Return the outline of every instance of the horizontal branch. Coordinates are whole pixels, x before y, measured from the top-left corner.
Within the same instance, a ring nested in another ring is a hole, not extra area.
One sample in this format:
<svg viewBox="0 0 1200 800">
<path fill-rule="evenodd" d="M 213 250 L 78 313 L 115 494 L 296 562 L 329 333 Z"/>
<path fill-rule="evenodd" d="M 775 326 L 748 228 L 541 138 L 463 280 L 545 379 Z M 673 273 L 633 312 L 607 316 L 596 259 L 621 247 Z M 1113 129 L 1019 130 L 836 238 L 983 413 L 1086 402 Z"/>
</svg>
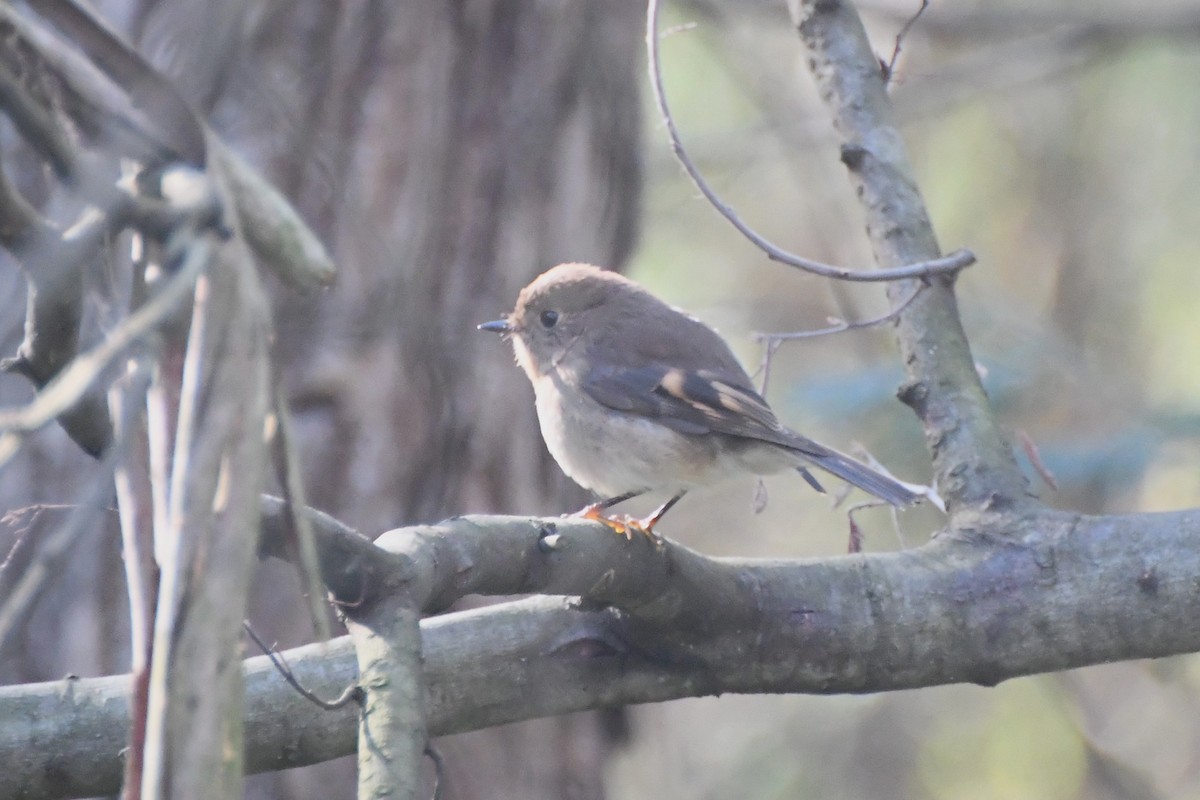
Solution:
<svg viewBox="0 0 1200 800">
<path fill-rule="evenodd" d="M 1200 510 L 1092 518 L 1051 511 L 1010 518 L 959 515 L 958 525 L 924 547 L 904 552 L 801 561 L 712 560 L 670 542 L 660 552 L 640 539 L 630 544 L 596 524 L 581 521 L 475 517 L 452 520 L 438 526 L 393 531 L 381 543 L 406 554 L 382 554 L 391 570 L 402 564 L 422 575 L 429 605 L 463 592 L 551 591 L 584 596 L 581 603 L 543 596 L 424 620 L 421 624 L 431 733 L 445 734 L 578 710 L 722 693 L 825 693 L 872 692 L 962 682 L 990 685 L 1010 677 L 1119 660 L 1200 651 L 1200 597 L 1193 588 L 1200 569 Z M 61 797 L 115 792 L 128 709 L 128 676 L 9 687 L 0 691 L 0 796 Z M 261 771 L 323 761 L 353 751 L 357 710 L 324 711 L 296 694 L 262 657 L 249 660 L 247 679 L 247 769 Z M 302 683 L 322 696 L 334 696 L 355 678 L 350 643 L 342 640 L 290 650 L 285 656 Z M 319 547 L 356 536 L 347 530 L 318 526 Z M 343 550 L 364 563 L 377 551 L 359 538 Z M 430 570 L 425 557 L 445 558 Z"/>
</svg>

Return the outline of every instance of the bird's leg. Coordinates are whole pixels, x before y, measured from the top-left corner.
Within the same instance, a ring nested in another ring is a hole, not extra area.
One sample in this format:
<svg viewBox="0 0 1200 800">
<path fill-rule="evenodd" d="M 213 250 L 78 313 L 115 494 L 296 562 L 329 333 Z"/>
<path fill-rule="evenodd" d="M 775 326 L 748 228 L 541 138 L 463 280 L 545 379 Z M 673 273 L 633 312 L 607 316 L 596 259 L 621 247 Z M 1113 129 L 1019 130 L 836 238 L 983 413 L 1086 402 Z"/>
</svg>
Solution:
<svg viewBox="0 0 1200 800">
<path fill-rule="evenodd" d="M 653 528 L 661 519 L 687 492 L 680 491 L 657 509 L 648 517 L 643 520 L 632 520 L 627 522 L 627 527 L 632 527 L 661 545 L 661 539 L 654 533 Z"/>
<path fill-rule="evenodd" d="M 610 520 L 610 523 L 616 523 L 620 525 L 619 530 L 615 525 L 609 524 L 617 532 L 623 534 L 627 540 L 632 540 L 634 531 L 640 533 L 653 542 L 656 547 L 663 547 L 663 542 L 661 538 L 653 529 L 661 519 L 687 492 L 680 491 L 647 517 L 640 520 L 627 516 L 620 520 Z"/>
<path fill-rule="evenodd" d="M 627 528 L 627 518 L 619 519 L 608 516 L 604 512 L 613 506 L 643 494 L 646 490 L 634 490 L 589 504 L 579 511 L 569 516 L 597 521 L 603 524 L 619 534 L 623 535 L 628 539 L 633 538 Z"/>
<path fill-rule="evenodd" d="M 661 538 L 652 529 L 661 519 L 687 492 L 681 491 L 672 497 L 647 517 L 639 520 L 627 515 L 617 518 L 602 513 L 611 507 L 645 493 L 644 489 L 626 493 L 590 504 L 571 516 L 597 521 L 631 541 L 635 532 L 643 534 L 658 546 L 662 546 Z"/>
<path fill-rule="evenodd" d="M 601 519 L 603 515 L 600 512 L 604 511 L 616 505 L 644 494 L 646 490 L 634 490 L 589 504 L 579 511 L 572 515 L 582 517 L 588 519 Z"/>
</svg>

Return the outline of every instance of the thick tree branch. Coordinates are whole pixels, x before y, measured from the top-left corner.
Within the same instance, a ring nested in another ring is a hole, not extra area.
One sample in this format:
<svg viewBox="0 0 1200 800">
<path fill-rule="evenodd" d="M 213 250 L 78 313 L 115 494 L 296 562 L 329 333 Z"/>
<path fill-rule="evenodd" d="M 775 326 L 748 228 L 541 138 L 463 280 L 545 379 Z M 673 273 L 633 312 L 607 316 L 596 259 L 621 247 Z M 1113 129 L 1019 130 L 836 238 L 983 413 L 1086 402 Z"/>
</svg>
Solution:
<svg viewBox="0 0 1200 800">
<path fill-rule="evenodd" d="M 402 589 L 384 596 L 367 608 L 348 609 L 347 625 L 354 648 L 359 671 L 358 683 L 364 694 L 358 728 L 358 798 L 393 797 L 399 800 L 414 800 L 424 795 L 420 769 L 428 742 L 425 707 L 426 690 L 422 665 L 422 646 L 418 612 Z"/>
<path fill-rule="evenodd" d="M 887 267 L 935 258 L 940 252 L 900 134 L 894 126 L 886 82 L 857 13 L 849 3 L 838 0 L 788 0 L 792 18 L 811 56 L 806 60 L 842 139 L 842 159 L 867 216 L 867 231 L 879 265 Z M 929 277 L 930 287 L 899 317 L 898 332 L 909 378 L 899 395 L 921 418 L 934 465 L 937 488 L 952 514 L 958 507 L 1020 508 L 1028 504 L 1026 483 L 987 402 L 959 317 L 951 276 Z M 911 293 L 911 283 L 897 283 L 887 287 L 894 306 Z"/>
<path fill-rule="evenodd" d="M 439 526 L 394 532 L 388 542 L 445 540 L 454 544 L 436 552 L 459 560 L 440 567 L 430 597 L 445 599 L 460 591 L 554 591 L 585 596 L 582 607 L 559 598 L 533 598 L 421 622 L 431 733 L 442 734 L 583 709 L 727 692 L 870 692 L 969 681 L 990 685 L 1010 677 L 1124 659 L 1162 656 L 1200 649 L 1200 597 L 1194 590 L 1200 550 L 1200 511 L 1095 518 L 1048 512 L 1019 518 L 1003 532 L 987 528 L 989 517 L 918 550 L 797 562 L 708 559 L 670 542 L 660 555 L 587 522 L 509 518 L 463 518 Z M 128 710 L 128 676 L 0 688 L 0 796 L 82 797 L 116 790 Z M 262 657 L 247 662 L 247 770 L 258 771 L 319 761 L 353 752 L 358 709 L 324 712 L 294 692 Z M 287 660 L 305 687 L 333 697 L 355 678 L 354 655 L 344 639 L 287 652 Z M 317 525 L 323 554 L 337 546 L 356 563 L 371 556 L 354 534 Z M 719 623 L 706 627 L 687 606 L 695 600 L 723 608 Z M 544 539 L 552 525 L 558 546 L 547 551 Z M 633 610 L 623 611 L 602 604 L 599 596 Z M 387 565 L 405 561 L 385 553 Z"/>
</svg>

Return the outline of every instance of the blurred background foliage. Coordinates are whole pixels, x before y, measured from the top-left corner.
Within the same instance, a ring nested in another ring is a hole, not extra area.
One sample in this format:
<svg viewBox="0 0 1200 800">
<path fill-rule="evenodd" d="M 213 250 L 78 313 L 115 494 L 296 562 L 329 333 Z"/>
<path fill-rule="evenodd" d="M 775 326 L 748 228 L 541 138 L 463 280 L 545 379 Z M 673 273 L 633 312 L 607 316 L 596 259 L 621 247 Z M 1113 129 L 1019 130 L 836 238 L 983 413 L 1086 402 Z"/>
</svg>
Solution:
<svg viewBox="0 0 1200 800">
<path fill-rule="evenodd" d="M 1187 0 L 1032 3 L 934 2 L 905 38 L 892 85 L 897 113 L 943 249 L 970 247 L 980 259 L 958 282 L 962 316 L 996 411 L 1015 436 L 1026 435 L 1060 485 L 1053 491 L 1023 456 L 1032 489 L 1053 506 L 1097 514 L 1200 506 L 1200 314 L 1200 196 L 1200 9 Z M 603 792 L 611 798 L 1186 798 L 1200 795 L 1200 658 L 1183 657 L 1014 680 L 993 688 L 958 686 L 865 697 L 724 697 L 632 709 L 629 744 L 612 755 L 566 736 L 570 721 L 552 721 L 550 745 L 509 729 L 483 746 L 492 760 L 449 749 L 452 768 L 495 790 L 489 770 L 539 773 L 542 762 L 604 762 Z M 412 377 L 401 365 L 405 317 L 430 304 L 422 281 L 444 265 L 403 248 L 424 232 L 402 212 L 424 202 L 419 185 L 402 204 L 370 181 L 402 183 L 420 165 L 384 156 L 383 140 L 421 135 L 418 125 L 392 130 L 390 88 L 363 98 L 340 93 L 333 113 L 292 103 L 296 87 L 319 78 L 282 59 L 252 79 L 203 92 L 215 126 L 272 175 L 332 242 L 343 270 L 337 290 L 312 300 L 281 295 L 281 351 L 290 358 L 301 435 L 308 440 L 314 501 L 367 530 L 459 512 L 557 513 L 578 500 L 542 459 L 539 485 L 519 492 L 495 474 L 513 460 L 535 461 L 529 391 L 501 347 L 469 339 L 472 324 L 502 312 L 528 274 L 437 287 L 447 298 L 491 288 L 497 297 L 435 315 L 414 335 L 454 343 L 464 372 L 492 403 L 510 394 L 520 402 L 468 488 L 403 482 L 424 469 L 420 460 L 374 469 L 397 445 L 387 427 L 403 403 L 380 392 L 349 403 L 354 428 L 331 426 L 322 414 L 358 368 L 417 395 L 429 429 L 471 416 L 441 409 L 442 375 Z M 782 2 L 692 0 L 668 4 L 662 48 L 666 86 L 685 143 L 716 189 L 751 224 L 784 248 L 831 263 L 866 266 L 872 261 L 862 219 Z M 752 333 L 822 328 L 830 316 L 860 320 L 886 310 L 882 287 L 836 285 L 767 261 L 701 200 L 669 155 L 661 125 L 643 92 L 640 236 L 626 270 L 665 298 L 718 326 L 753 372 L 763 354 Z M 773 362 L 768 396 L 784 422 L 835 447 L 860 445 L 905 480 L 927 481 L 930 467 L 918 423 L 893 396 L 903 374 L 887 327 L 785 344 Z M 816 557 L 846 552 L 846 513 L 790 475 L 766 480 L 771 503 L 755 515 L 751 480 L 690 495 L 665 521 L 662 533 L 715 556 Z M 124 670 L 122 593 L 112 530 L 95 557 L 64 563 L 59 590 L 92 603 L 47 602 L 23 632 L 20 651 L 0 654 L 4 680 Z M 532 209 L 531 217 L 501 221 L 509 260 L 621 258 L 633 231 L 552 235 L 559 220 Z M 91 464 L 54 429 L 0 483 L 5 502 L 59 502 Z M 216 5 L 176 3 L 151 54 L 161 64 L 194 50 L 218 60 L 222 31 L 202 22 Z M 285 1 L 249 4 L 256 19 L 279 17 L 246 46 L 290 55 L 286 38 L 300 28 L 318 42 L 327 9 L 309 4 L 303 19 Z M 934 511 L 905 511 L 897 528 L 887 510 L 861 514 L 868 552 L 918 545 L 941 521 Z M 325 767 L 250 782 L 250 797 L 332 797 L 348 785 Z M 885 60 L 916 2 L 860 3 L 877 50 Z M 284 617 L 298 609 L 288 567 L 267 563 L 259 595 L 258 615 Z M 110 1 L 102 10 L 134 39 L 156 41 L 143 20 L 156 3 Z M 410 425 L 404 447 L 438 446 L 458 459 L 481 448 L 464 430 L 442 440 Z M 363 108 L 366 150 L 347 154 L 336 110 Z M 407 64 L 386 61 L 417 105 L 438 106 Z M 585 28 L 592 38 L 641 36 L 634 22 Z M 336 40 L 378 46 L 366 15 Z M 20 308 L 4 318 L 4 353 L 20 340 Z M 388 286 L 379 269 L 399 262 L 414 273 Z M 3 270 L 0 288 L 17 298 L 22 290 L 15 270 Z M 28 397 L 27 387 L 0 381 L 6 404 Z M 308 632 L 267 626 L 286 645 Z M 305 326 L 340 315 L 316 341 Z M 290 162 L 292 140 L 304 141 L 307 163 Z M 379 13 L 379 4 L 353 3 L 353 14 Z M 443 42 L 417 25 L 409 38 Z M 358 78 L 345 60 L 336 79 Z M 635 42 L 610 48 L 627 60 Z M 558 796 L 593 797 L 576 786 Z M 509 447 L 515 429 L 530 442 Z"/>
<path fill-rule="evenodd" d="M 1200 216 L 1200 94 L 1200 12 L 1192 2 L 933 3 L 904 40 L 892 87 L 897 113 L 942 247 L 971 247 L 980 260 L 959 279 L 961 313 L 990 396 L 1005 426 L 1027 435 L 1060 485 L 1051 490 L 1020 451 L 1032 489 L 1053 506 L 1096 514 L 1160 510 L 1200 505 Z M 1179 798 L 1200 796 L 1200 658 L 1187 656 L 1151 663 L 1116 664 L 1007 682 L 993 689 L 956 686 L 868 697 L 721 697 L 637 710 L 638 742 L 612 764 L 614 797 L 721 798 Z M 744 219 L 786 249 L 832 263 L 870 264 L 859 208 L 837 157 L 837 141 L 815 93 L 784 9 L 769 3 L 695 2 L 673 6 L 663 52 L 666 88 L 686 145 L 720 193 Z M 766 261 L 700 198 L 669 155 L 656 114 L 647 117 L 648 176 L 645 226 L 630 274 L 721 328 L 749 366 L 763 358 L 753 332 L 823 328 L 828 317 L 863 319 L 885 310 L 882 288 L 833 284 Z M 902 477 L 924 481 L 929 464 L 917 421 L 892 396 L 902 375 L 890 333 L 880 328 L 784 344 L 773 363 L 768 397 L 786 422 L 835 447 L 859 442 Z M 751 485 L 728 485 L 687 499 L 668 519 L 664 530 L 709 553 L 815 557 L 845 550 L 845 515 L 789 477 L 768 480 L 772 502 L 761 516 L 750 511 Z M 918 5 L 881 0 L 860 5 L 878 54 L 889 58 L 897 31 Z M 866 521 L 868 551 L 901 547 L 885 512 Z M 915 545 L 938 521 L 925 513 L 907 512 L 902 521 L 904 541 Z"/>
</svg>

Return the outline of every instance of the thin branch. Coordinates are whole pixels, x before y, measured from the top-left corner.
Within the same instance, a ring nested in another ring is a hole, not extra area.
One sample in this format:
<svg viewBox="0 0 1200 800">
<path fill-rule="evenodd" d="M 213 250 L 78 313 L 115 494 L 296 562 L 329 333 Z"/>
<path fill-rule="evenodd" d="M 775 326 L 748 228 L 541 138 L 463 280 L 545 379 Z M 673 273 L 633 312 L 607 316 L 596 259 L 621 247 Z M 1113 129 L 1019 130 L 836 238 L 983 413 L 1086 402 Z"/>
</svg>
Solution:
<svg viewBox="0 0 1200 800">
<path fill-rule="evenodd" d="M 141 666 L 148 651 L 150 614 L 153 604 L 149 599 L 152 589 L 148 568 L 153 562 L 145 546 L 151 543 L 149 486 L 145 474 L 138 470 L 136 474 L 132 464 L 121 463 L 115 471 L 115 487 L 122 534 L 122 558 L 125 569 L 130 612 L 132 662 L 136 671 Z M 146 358 L 132 361 L 130 371 L 109 390 L 109 403 L 116 421 L 115 432 L 118 438 L 127 439 L 141 433 L 137 424 L 150 384 L 152 369 Z"/>
<path fill-rule="evenodd" d="M 197 281 L 182 382 L 171 487 L 169 526 L 155 546 L 164 559 L 154 633 L 143 789 L 145 796 L 225 797 L 234 792 L 241 779 L 240 719 L 232 715 L 242 699 L 241 675 L 235 661 L 254 562 L 256 537 L 245 533 L 259 528 L 259 497 L 268 459 L 263 434 L 269 409 L 266 298 L 241 237 L 235 235 L 220 245 L 211 269 Z"/>
<path fill-rule="evenodd" d="M 919 294 L 929 285 L 922 281 L 916 285 L 909 295 L 885 314 L 877 317 L 853 322 L 832 318 L 830 327 L 805 331 L 771 333 L 763 332 L 754 332 L 751 337 L 764 345 L 763 355 L 755 375 L 761 375 L 759 393 L 765 395 L 767 389 L 774 356 L 784 341 L 813 338 L 877 326 L 896 319 L 915 301 Z"/>
<path fill-rule="evenodd" d="M 41 544 L 32 563 L 24 568 L 19 581 L 0 607 L 0 651 L 5 649 L 50 580 L 60 574 L 59 564 L 71 551 L 75 543 L 84 535 L 95 532 L 97 520 L 106 512 L 111 489 L 112 474 L 119 459 L 121 447 L 113 446 L 107 452 L 84 489 L 78 504 L 64 523 Z"/>
<path fill-rule="evenodd" d="M 667 132 L 671 150 L 697 188 L 715 209 L 743 235 L 771 259 L 823 277 L 849 281 L 879 282 L 928 277 L 935 275 L 952 275 L 975 262 L 975 256 L 968 250 L 959 250 L 945 256 L 897 267 L 867 270 L 839 267 L 803 258 L 783 250 L 758 233 L 740 218 L 717 194 L 700 172 L 683 145 L 666 99 L 660 63 L 658 25 L 659 0 L 648 0 L 646 41 L 648 54 L 650 79 L 654 97 Z"/>
<path fill-rule="evenodd" d="M 883 75 L 885 82 L 890 82 L 894 75 L 894 69 L 901 50 L 903 41 L 913 26 L 927 9 L 929 5 L 929 0 L 921 0 L 920 6 L 914 14 L 907 19 L 896 36 L 892 53 L 888 61 L 882 65 Z"/>
<path fill-rule="evenodd" d="M 885 314 L 872 318 L 851 322 L 834 318 L 830 320 L 831 327 L 806 331 L 752 334 L 757 341 L 775 340 L 786 341 L 811 338 L 879 326 L 884 323 L 896 320 L 917 298 L 929 285 L 923 282 L 917 284 L 908 296 Z"/>
<path fill-rule="evenodd" d="M 365 696 L 363 689 L 357 682 L 348 685 L 338 697 L 330 701 L 324 700 L 302 684 L 286 661 L 282 653 L 265 642 L 256 632 L 248 621 L 243 621 L 243 629 L 263 652 L 278 672 L 293 689 L 312 703 L 325 710 L 337 710 L 353 702 L 361 705 Z"/>
<path fill-rule="evenodd" d="M 318 641 L 330 638 L 328 611 L 311 521 L 306 515 L 297 513 L 296 509 L 307 506 L 302 470 L 297 444 L 292 427 L 291 413 L 285 396 L 281 376 L 277 373 L 274 377 L 271 388 L 275 430 L 271 448 L 276 474 L 282 488 L 289 528 L 295 535 L 292 545 L 296 553 L 296 565 L 300 574 L 302 590 Z"/>
<path fill-rule="evenodd" d="M 1054 491 L 1058 491 L 1059 485 L 1055 476 L 1042 459 L 1039 448 L 1025 429 L 1017 429 L 1016 434 L 1023 451 L 1031 464 L 1044 482 Z"/>
<path fill-rule="evenodd" d="M 775 354 L 783 343 L 781 339 L 763 339 L 763 354 L 758 368 L 755 373 L 755 376 L 761 376 L 761 381 L 758 390 L 760 394 L 765 397 L 768 390 L 771 371 Z"/>
<path fill-rule="evenodd" d="M 131 370 L 109 390 L 109 406 L 113 416 L 115 438 L 125 444 L 125 456 L 117 466 L 114 477 L 122 545 L 122 558 L 126 579 L 130 624 L 131 671 L 133 676 L 132 709 L 123 784 L 125 788 L 122 800 L 140 800 L 149 688 L 149 667 L 152 656 L 151 642 L 152 617 L 157 595 L 157 568 L 153 560 L 153 513 L 147 461 L 147 435 L 142 415 L 154 369 L 150 358 L 144 357 L 131 361 Z"/>
<path fill-rule="evenodd" d="M 124 459 L 129 439 L 123 435 L 117 437 L 105 455 L 79 501 L 64 524 L 42 543 L 33 562 L 23 568 L 20 580 L 0 608 L 0 650 L 6 645 L 10 637 L 26 617 L 50 578 L 58 572 L 57 566 L 60 560 L 66 557 L 80 537 L 94 530 L 98 518 L 107 508 L 114 474 Z M 120 412 L 125 422 L 118 426 L 118 432 L 127 431 L 133 411 L 127 403 Z"/>
<path fill-rule="evenodd" d="M 34 504 L 6 511 L 0 518 L 0 526 L 11 526 L 13 535 L 13 542 L 8 552 L 0 563 L 0 580 L 2 580 L 15 563 L 17 556 L 25 550 L 30 541 L 32 532 L 37 528 L 39 519 L 47 510 L 71 509 L 75 504 Z"/>
</svg>

